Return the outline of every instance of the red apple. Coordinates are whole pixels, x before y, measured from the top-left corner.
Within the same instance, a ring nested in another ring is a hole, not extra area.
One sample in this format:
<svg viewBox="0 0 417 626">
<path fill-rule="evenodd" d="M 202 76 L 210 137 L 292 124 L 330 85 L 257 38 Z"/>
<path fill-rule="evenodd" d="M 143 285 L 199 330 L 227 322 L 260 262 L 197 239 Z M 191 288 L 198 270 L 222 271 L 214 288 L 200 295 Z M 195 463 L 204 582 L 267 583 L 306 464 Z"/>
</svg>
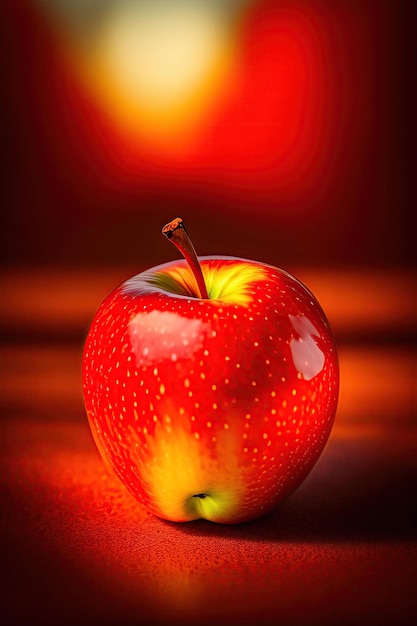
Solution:
<svg viewBox="0 0 417 626">
<path fill-rule="evenodd" d="M 181 220 L 177 219 L 164 229 L 187 259 L 163 264 L 135 276 L 118 287 L 100 306 L 87 336 L 83 359 L 83 384 L 87 414 L 98 449 L 130 492 L 154 515 L 177 522 L 203 518 L 225 524 L 248 521 L 267 513 L 299 486 L 321 454 L 331 431 L 338 399 L 339 373 L 335 342 L 328 321 L 316 298 L 297 278 L 276 267 L 246 259 L 229 257 L 201 257 L 198 262 Z"/>
</svg>

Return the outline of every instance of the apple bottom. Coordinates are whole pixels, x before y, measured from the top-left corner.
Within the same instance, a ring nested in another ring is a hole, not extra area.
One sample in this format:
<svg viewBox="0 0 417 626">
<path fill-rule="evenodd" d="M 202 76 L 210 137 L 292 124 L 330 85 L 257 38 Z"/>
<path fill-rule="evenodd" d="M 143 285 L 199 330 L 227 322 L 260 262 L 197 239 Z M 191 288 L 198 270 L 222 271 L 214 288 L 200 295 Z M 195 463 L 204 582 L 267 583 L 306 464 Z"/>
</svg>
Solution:
<svg viewBox="0 0 417 626">
<path fill-rule="evenodd" d="M 96 442 L 104 459 L 111 460 L 112 468 L 138 501 L 143 503 L 151 513 L 167 521 L 182 522 L 202 519 L 225 524 L 231 524 L 249 521 L 266 514 L 291 493 L 305 478 L 315 461 L 318 449 L 323 448 L 324 440 L 316 442 L 314 458 L 302 445 L 296 454 L 287 455 L 285 446 L 279 446 L 268 458 L 244 454 L 242 449 L 239 423 L 232 420 L 229 429 L 216 429 L 213 437 L 205 441 L 192 432 L 185 421 L 173 429 L 168 415 L 162 422 L 157 424 L 153 434 L 144 440 L 140 438 L 134 427 L 130 425 L 123 440 L 117 444 L 113 441 L 109 451 L 109 438 L 99 429 Z"/>
<path fill-rule="evenodd" d="M 162 426 L 156 426 L 154 437 L 146 442 L 144 458 L 138 460 L 138 466 L 143 482 L 154 496 L 150 504 L 156 515 L 172 521 L 184 521 L 204 518 L 213 521 L 222 522 L 236 516 L 243 504 L 244 496 L 244 483 L 238 463 L 238 452 L 236 444 L 226 431 L 217 436 L 217 451 L 216 458 L 212 457 L 202 441 L 195 438 L 195 433 L 188 432 L 182 427 L 170 432 Z"/>
</svg>

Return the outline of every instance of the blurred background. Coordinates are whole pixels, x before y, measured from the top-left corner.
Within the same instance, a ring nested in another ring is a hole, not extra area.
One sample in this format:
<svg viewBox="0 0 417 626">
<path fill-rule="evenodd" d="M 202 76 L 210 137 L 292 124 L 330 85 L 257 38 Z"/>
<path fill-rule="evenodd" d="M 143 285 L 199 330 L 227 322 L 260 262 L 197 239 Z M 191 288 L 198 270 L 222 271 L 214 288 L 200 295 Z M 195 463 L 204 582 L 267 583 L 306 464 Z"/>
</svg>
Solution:
<svg viewBox="0 0 417 626">
<path fill-rule="evenodd" d="M 3 235 L 2 254 L 6 265 L 50 266 L 147 265 L 176 256 L 159 236 L 161 226 L 178 214 L 185 219 L 199 253 L 240 255 L 283 265 L 404 266 L 414 262 L 415 207 L 411 206 L 412 160 L 412 14 L 406 2 L 380 1 L 222 0 L 25 0 L 18 2 L 4 1 L 1 7 L 1 67 L 4 85 L 1 108 L 4 163 L 2 167 Z"/>
<path fill-rule="evenodd" d="M 3 86 L 0 107 L 3 161 L 1 169 L 0 362 L 1 467 L 6 555 L 5 595 L 12 616 L 8 623 L 63 624 L 63 618 L 85 624 L 134 624 L 137 613 L 152 624 L 156 604 L 169 622 L 202 623 L 201 602 L 213 611 L 213 624 L 226 606 L 252 623 L 269 614 L 287 624 L 406 624 L 415 613 L 416 518 L 411 508 L 417 485 L 417 309 L 415 169 L 415 44 L 412 2 L 386 0 L 5 0 L 0 3 L 0 66 Z M 84 337 L 99 303 L 119 282 L 146 268 L 178 257 L 159 231 L 173 217 L 183 217 L 199 255 L 222 254 L 259 259 L 293 272 L 312 289 L 328 315 L 339 347 L 342 389 L 335 426 L 321 461 L 287 507 L 247 529 L 210 529 L 199 523 L 179 529 L 150 518 L 105 474 L 87 425 L 81 389 L 81 360 Z M 264 560 L 259 550 L 260 540 L 269 550 Z"/>
</svg>

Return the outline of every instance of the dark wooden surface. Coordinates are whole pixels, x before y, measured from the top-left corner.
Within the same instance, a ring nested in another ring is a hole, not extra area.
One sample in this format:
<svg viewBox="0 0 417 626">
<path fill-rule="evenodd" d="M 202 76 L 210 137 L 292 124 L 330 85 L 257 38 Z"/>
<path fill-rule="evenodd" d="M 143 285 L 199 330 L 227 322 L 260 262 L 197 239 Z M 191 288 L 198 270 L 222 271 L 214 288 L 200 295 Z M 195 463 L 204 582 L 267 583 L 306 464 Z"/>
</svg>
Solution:
<svg viewBox="0 0 417 626">
<path fill-rule="evenodd" d="M 411 624 L 417 616 L 417 520 L 414 508 L 417 493 L 416 276 L 410 272 L 293 269 L 311 287 L 326 310 L 339 342 L 341 373 L 341 397 L 335 426 L 323 455 L 303 485 L 284 505 L 265 518 L 245 525 L 225 527 L 202 521 L 179 525 L 166 523 L 147 514 L 104 468 L 93 443 L 84 412 L 80 382 L 80 368 L 83 338 L 97 305 L 110 289 L 133 272 L 129 268 L 109 271 L 4 271 L 2 276 L 1 317 L 1 463 L 3 564 L 2 611 L 8 624 L 121 624 L 283 624 L 288 625 Z"/>
</svg>

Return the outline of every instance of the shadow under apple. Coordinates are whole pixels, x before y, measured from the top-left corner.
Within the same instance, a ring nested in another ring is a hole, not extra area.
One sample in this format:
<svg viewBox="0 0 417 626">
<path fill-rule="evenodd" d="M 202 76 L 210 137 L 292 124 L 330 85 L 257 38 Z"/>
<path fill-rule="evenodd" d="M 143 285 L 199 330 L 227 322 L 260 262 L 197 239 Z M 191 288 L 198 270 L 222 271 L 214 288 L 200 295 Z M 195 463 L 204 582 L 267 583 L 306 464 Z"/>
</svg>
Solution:
<svg viewBox="0 0 417 626">
<path fill-rule="evenodd" d="M 352 440 L 332 438 L 316 465 L 300 487 L 280 505 L 267 515 L 254 521 L 238 525 L 219 525 L 203 520 L 180 524 L 165 522 L 187 535 L 215 535 L 219 537 L 281 542 L 341 542 L 364 541 L 370 542 L 417 539 L 417 516 L 414 505 L 414 495 L 417 491 L 417 475 L 414 455 L 411 449 L 407 452 L 390 441 Z"/>
</svg>

